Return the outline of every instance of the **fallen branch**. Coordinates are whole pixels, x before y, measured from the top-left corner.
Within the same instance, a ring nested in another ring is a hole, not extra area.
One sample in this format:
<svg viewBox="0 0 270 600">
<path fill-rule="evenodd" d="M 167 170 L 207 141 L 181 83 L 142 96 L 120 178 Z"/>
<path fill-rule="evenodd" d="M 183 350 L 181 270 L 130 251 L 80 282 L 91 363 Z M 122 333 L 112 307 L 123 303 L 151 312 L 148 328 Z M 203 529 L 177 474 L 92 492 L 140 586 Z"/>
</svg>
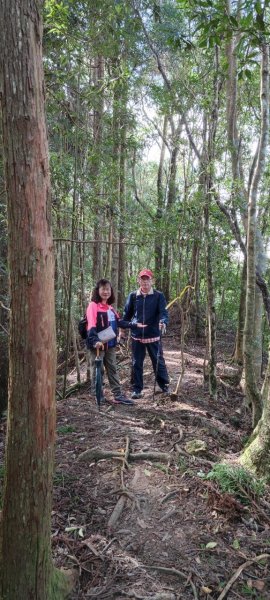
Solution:
<svg viewBox="0 0 270 600">
<path fill-rule="evenodd" d="M 241 574 L 244 569 L 255 563 L 265 559 L 270 558 L 270 554 L 262 554 L 252 559 L 251 559 L 242 564 L 237 570 L 228 582 L 222 592 L 218 597 L 217 600 L 223 600 L 232 586 Z"/>
<path fill-rule="evenodd" d="M 125 596 L 132 599 L 133 600 L 176 600 L 176 596 L 174 593 L 170 592 L 159 592 L 154 595 L 149 596 L 149 594 L 147 594 L 147 596 L 143 595 L 143 596 L 138 594 L 134 591 L 126 592 L 120 590 L 115 593 L 119 593 L 119 595 Z"/>
<path fill-rule="evenodd" d="M 212 466 L 216 463 L 204 458 L 203 458 L 200 456 L 198 456 L 190 454 L 183 449 L 176 443 L 175 444 L 175 448 L 178 453 L 186 457 L 186 458 L 193 459 L 193 463 L 195 461 L 200 462 L 206 464 L 210 466 Z"/>
<path fill-rule="evenodd" d="M 194 584 L 191 579 L 191 572 L 189 575 L 185 573 L 174 568 L 171 568 L 163 567 L 155 565 L 151 566 L 147 565 L 139 565 L 143 568 L 152 570 L 156 570 L 162 573 L 170 575 L 174 575 L 185 579 L 191 586 L 194 596 L 195 600 L 198 600 L 198 597 L 195 585 Z"/>
<path fill-rule="evenodd" d="M 121 494 L 109 519 L 108 524 L 108 529 L 111 530 L 114 528 L 122 513 L 126 503 L 127 497 L 131 496 L 130 492 L 126 489 L 124 481 L 124 472 L 125 468 L 129 469 L 128 460 L 130 448 L 130 441 L 128 435 L 126 438 L 126 447 L 124 452 L 121 457 L 122 462 L 121 471 Z"/>
<path fill-rule="evenodd" d="M 78 458 L 79 461 L 96 461 L 113 458 L 120 459 L 126 458 L 123 451 L 119 452 L 115 451 L 106 451 L 101 449 L 97 447 L 97 448 L 88 449 L 79 455 Z M 127 460 L 131 461 L 142 460 L 171 462 L 171 455 L 167 453 L 151 451 L 147 452 L 130 453 Z"/>
<path fill-rule="evenodd" d="M 174 575 L 185 579 L 188 579 L 188 574 L 178 570 L 174 568 L 163 567 L 156 565 L 148 565 L 142 564 L 144 565 L 140 565 L 140 567 L 151 570 L 156 570 L 162 573 L 170 575 Z"/>
<path fill-rule="evenodd" d="M 118 500 L 110 517 L 108 523 L 108 529 L 111 530 L 114 528 L 122 513 L 126 503 L 126 495 L 122 494 Z"/>
</svg>

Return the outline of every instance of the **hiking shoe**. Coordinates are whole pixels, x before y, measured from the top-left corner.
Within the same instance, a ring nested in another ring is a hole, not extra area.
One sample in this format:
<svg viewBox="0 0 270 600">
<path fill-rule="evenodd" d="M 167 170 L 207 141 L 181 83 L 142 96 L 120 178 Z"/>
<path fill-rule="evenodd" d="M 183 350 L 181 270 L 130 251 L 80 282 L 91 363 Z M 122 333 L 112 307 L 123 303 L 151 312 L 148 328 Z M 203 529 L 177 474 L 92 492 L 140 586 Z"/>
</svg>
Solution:
<svg viewBox="0 0 270 600">
<path fill-rule="evenodd" d="M 121 393 L 120 395 L 114 397 L 114 401 L 116 404 L 131 405 L 129 406 L 134 405 L 134 402 L 130 399 L 125 396 L 126 395 Z"/>
<path fill-rule="evenodd" d="M 134 391 L 131 396 L 132 399 L 137 399 L 142 398 L 142 394 L 143 393 Z"/>
<path fill-rule="evenodd" d="M 163 394 L 168 395 L 170 394 L 170 390 L 169 385 L 164 385 L 161 389 Z"/>
</svg>

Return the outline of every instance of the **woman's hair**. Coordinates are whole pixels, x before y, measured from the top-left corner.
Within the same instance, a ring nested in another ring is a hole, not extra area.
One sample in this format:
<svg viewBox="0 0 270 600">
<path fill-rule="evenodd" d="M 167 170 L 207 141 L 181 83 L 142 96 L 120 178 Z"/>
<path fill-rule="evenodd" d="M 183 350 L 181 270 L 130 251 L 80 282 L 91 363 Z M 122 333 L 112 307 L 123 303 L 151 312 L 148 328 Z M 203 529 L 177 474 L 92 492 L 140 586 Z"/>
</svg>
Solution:
<svg viewBox="0 0 270 600">
<path fill-rule="evenodd" d="M 111 294 L 107 301 L 109 305 L 110 304 L 113 304 L 115 301 L 115 297 L 113 289 L 111 283 L 108 279 L 102 278 L 96 284 L 91 296 L 91 301 L 98 303 L 102 300 L 99 294 L 99 288 L 102 286 L 110 285 L 111 289 Z"/>
</svg>

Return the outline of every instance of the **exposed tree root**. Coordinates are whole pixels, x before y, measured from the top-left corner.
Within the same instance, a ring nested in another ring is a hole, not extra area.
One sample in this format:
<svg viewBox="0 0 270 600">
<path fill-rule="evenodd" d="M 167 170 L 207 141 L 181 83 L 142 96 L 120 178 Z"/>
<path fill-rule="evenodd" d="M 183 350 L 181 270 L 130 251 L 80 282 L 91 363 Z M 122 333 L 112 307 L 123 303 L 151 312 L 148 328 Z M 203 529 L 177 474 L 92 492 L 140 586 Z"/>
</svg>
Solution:
<svg viewBox="0 0 270 600">
<path fill-rule="evenodd" d="M 179 577 L 186 579 L 187 581 L 191 586 L 194 596 L 195 600 L 198 600 L 198 597 L 196 588 L 194 584 L 191 580 L 191 574 L 188 575 L 188 574 L 174 568 L 169 568 L 156 565 L 144 565 L 146 564 L 140 566 L 144 568 L 158 571 L 162 573 Z"/>
<path fill-rule="evenodd" d="M 228 582 L 227 584 L 220 595 L 218 596 L 217 600 L 223 600 L 234 583 L 238 578 L 241 574 L 243 570 L 251 565 L 256 562 L 258 562 L 265 559 L 270 558 L 270 554 L 262 554 L 252 559 L 251 559 L 242 564 L 237 570 Z"/>
<path fill-rule="evenodd" d="M 119 459 L 123 459 L 125 456 L 123 452 L 111 451 L 105 451 L 97 447 L 92 449 L 88 449 L 78 456 L 78 461 L 97 461 L 101 460 L 114 458 Z M 143 460 L 171 462 L 172 458 L 170 454 L 161 452 L 149 451 L 150 452 L 128 453 L 128 460 L 131 461 Z"/>
</svg>

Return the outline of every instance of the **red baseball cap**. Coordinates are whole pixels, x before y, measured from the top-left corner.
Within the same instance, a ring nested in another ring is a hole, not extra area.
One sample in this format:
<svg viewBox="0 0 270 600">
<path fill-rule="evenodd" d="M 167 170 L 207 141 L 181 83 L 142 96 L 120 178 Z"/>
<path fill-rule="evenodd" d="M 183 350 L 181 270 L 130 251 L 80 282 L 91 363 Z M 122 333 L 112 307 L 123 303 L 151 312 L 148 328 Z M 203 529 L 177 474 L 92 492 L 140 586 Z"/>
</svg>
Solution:
<svg viewBox="0 0 270 600">
<path fill-rule="evenodd" d="M 144 269 L 139 272 L 139 277 L 141 277 L 145 276 L 150 278 L 154 278 L 152 277 L 154 276 L 151 270 L 147 269 Z"/>
</svg>

